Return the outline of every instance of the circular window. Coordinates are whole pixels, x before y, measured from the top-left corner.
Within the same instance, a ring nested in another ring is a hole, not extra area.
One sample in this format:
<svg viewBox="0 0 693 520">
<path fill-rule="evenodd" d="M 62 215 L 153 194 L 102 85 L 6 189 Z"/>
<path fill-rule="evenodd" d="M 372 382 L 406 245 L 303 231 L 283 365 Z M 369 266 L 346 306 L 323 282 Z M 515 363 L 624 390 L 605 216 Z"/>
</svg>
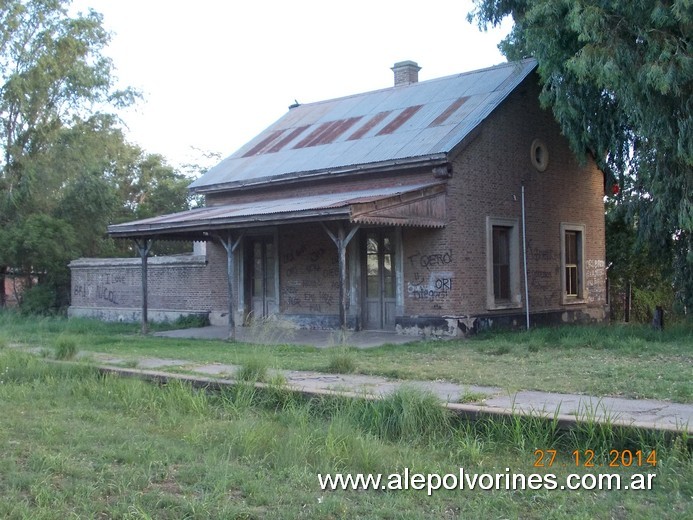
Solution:
<svg viewBox="0 0 693 520">
<path fill-rule="evenodd" d="M 539 139 L 535 139 L 531 145 L 530 155 L 531 161 L 533 165 L 537 170 L 541 172 L 545 171 L 548 165 L 549 160 L 549 156 L 548 149 L 545 143 Z"/>
</svg>

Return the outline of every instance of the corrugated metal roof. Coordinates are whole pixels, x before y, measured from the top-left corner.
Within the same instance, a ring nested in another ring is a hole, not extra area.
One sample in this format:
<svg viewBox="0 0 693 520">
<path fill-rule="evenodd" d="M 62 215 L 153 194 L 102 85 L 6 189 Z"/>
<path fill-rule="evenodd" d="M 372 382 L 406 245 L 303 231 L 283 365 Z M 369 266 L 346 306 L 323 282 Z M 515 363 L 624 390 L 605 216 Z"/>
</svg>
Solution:
<svg viewBox="0 0 693 520">
<path fill-rule="evenodd" d="M 287 175 L 345 169 L 352 166 L 373 165 L 385 161 L 410 161 L 448 153 L 491 113 L 536 66 L 536 62 L 530 59 L 457 75 L 320 102 L 303 105 L 294 108 L 240 149 L 191 184 L 191 188 L 201 191 L 213 190 L 217 187 L 259 182 Z"/>
<path fill-rule="evenodd" d="M 349 217 L 352 205 L 377 201 L 400 195 L 409 194 L 423 190 L 439 188 L 443 184 L 430 182 L 352 191 L 347 192 L 283 198 L 271 198 L 249 202 L 200 208 L 126 223 L 108 226 L 108 232 L 113 237 L 125 237 L 163 232 L 172 233 L 190 230 L 209 230 L 234 224 L 265 223 L 275 215 L 283 220 L 290 214 L 297 218 L 312 218 L 329 217 L 345 219 Z M 420 225 L 431 225 L 424 223 Z"/>
</svg>

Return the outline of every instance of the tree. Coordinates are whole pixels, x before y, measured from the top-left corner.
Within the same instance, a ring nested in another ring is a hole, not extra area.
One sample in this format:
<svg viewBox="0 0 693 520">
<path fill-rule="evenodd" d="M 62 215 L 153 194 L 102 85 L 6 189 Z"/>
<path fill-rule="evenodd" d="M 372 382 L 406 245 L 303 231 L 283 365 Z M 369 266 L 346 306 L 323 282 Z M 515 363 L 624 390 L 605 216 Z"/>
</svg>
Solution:
<svg viewBox="0 0 693 520">
<path fill-rule="evenodd" d="M 69 291 L 69 261 L 78 256 L 128 255 L 128 244 L 118 244 L 106 236 L 107 224 L 189 209 L 190 201 L 187 190 L 190 179 L 167 165 L 163 156 L 145 153 L 140 147 L 127 142 L 112 111 L 135 102 L 138 94 L 130 89 L 114 89 L 113 64 L 101 53 L 110 40 L 103 27 L 101 15 L 93 11 L 71 17 L 67 10 L 71 0 L 1 0 L 0 5 L 0 223 L 0 307 L 5 303 L 4 277 L 8 269 L 25 276 L 29 283 L 38 280 L 41 291 L 32 308 L 66 304 Z M 159 246 L 159 252 L 179 252 L 180 245 Z"/>
<path fill-rule="evenodd" d="M 5 232 L 5 261 L 0 263 L 0 303 L 4 303 L 4 274 L 9 266 L 42 271 L 54 269 L 58 265 L 48 259 L 64 261 L 66 257 L 58 250 L 73 243 L 67 238 L 75 233 L 68 222 L 55 216 L 56 194 L 61 191 L 69 179 L 57 173 L 55 164 L 49 160 L 57 142 L 65 135 L 66 130 L 78 126 L 97 111 L 95 107 L 128 105 L 136 95 L 132 90 L 119 91 L 114 88 L 111 62 L 101 54 L 110 37 L 102 26 L 102 16 L 92 11 L 72 17 L 66 13 L 70 0 L 3 0 L 0 6 L 0 225 Z M 42 226 L 53 231 L 54 235 L 42 234 Z M 27 240 L 33 245 L 27 250 Z M 30 266 L 25 258 L 32 258 Z"/>
<path fill-rule="evenodd" d="M 609 277 L 609 295 L 611 318 L 618 321 L 651 322 L 654 308 L 659 305 L 669 310 L 674 307 L 675 294 L 672 281 L 674 266 L 674 250 L 671 244 L 654 252 L 647 242 L 637 240 L 637 229 L 627 212 L 626 205 L 609 202 L 606 217 L 606 254 Z"/>
<path fill-rule="evenodd" d="M 118 192 L 118 199 L 121 205 L 114 215 L 113 222 L 123 222 L 153 217 L 159 215 L 178 212 L 198 205 L 199 201 L 189 193 L 188 188 L 191 178 L 177 171 L 166 163 L 165 159 L 160 154 L 149 154 L 136 147 L 132 147 L 131 156 L 127 162 L 121 160 L 120 167 L 111 179 Z M 156 255 L 181 253 L 190 250 L 191 246 L 189 242 L 163 242 L 155 241 L 151 254 Z M 119 244 L 120 252 L 133 254 L 133 243 Z"/>
<path fill-rule="evenodd" d="M 499 46 L 509 59 L 535 56 L 542 85 L 541 102 L 550 107 L 576 154 L 583 157 L 590 152 L 607 176 L 608 183 L 617 182 L 622 186 L 619 202 L 627 205 L 629 220 L 637 225 L 640 241 L 649 242 L 652 252 L 667 247 L 675 252 L 677 289 L 682 302 L 693 306 L 693 198 L 693 60 L 690 37 L 693 32 L 693 7 L 689 0 L 482 0 L 475 0 L 475 10 L 468 16 L 483 28 L 498 24 L 507 16 L 513 16 L 513 31 Z"/>
</svg>

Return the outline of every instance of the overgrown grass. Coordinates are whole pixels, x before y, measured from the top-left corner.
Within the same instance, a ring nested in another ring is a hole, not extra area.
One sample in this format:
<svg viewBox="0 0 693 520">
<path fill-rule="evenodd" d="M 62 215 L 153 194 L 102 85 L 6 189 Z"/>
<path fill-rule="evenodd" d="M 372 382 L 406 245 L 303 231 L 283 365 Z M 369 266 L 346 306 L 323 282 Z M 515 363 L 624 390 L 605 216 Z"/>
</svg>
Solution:
<svg viewBox="0 0 693 520">
<path fill-rule="evenodd" d="M 357 371 L 357 353 L 353 348 L 341 347 L 332 347 L 329 351 L 330 355 L 329 356 L 328 362 L 324 370 L 329 373 L 347 374 L 352 373 Z"/>
<path fill-rule="evenodd" d="M 250 358 L 241 366 L 236 370 L 235 377 L 237 380 L 249 382 L 263 382 L 267 380 L 269 366 L 268 361 L 264 357 L 256 356 L 257 357 Z"/>
<path fill-rule="evenodd" d="M 103 375 L 86 365 L 57 365 L 7 348 L 0 353 L 0 495 L 0 518 L 288 518 L 517 518 L 530 519 L 685 518 L 691 514 L 690 497 L 693 493 L 693 461 L 684 440 L 672 440 L 663 435 L 599 426 L 599 431 L 561 433 L 553 422 L 530 418 L 487 419 L 472 423 L 457 419 L 429 394 L 407 388 L 381 401 L 329 397 L 309 399 L 286 391 L 279 386 L 262 389 L 244 383 L 213 395 L 175 381 L 163 386 Z M 504 491 L 438 490 L 429 497 L 425 491 L 321 491 L 318 485 L 317 473 L 419 473 L 458 474 L 460 468 L 476 473 L 554 473 L 560 481 L 570 473 L 604 472 L 604 468 L 571 467 L 571 451 L 593 449 L 600 461 L 608 460 L 609 449 L 657 450 L 658 466 L 608 470 L 627 478 L 634 473 L 657 473 L 652 491 Z M 537 449 L 557 449 L 557 458 L 552 468 L 535 468 Z"/>
<path fill-rule="evenodd" d="M 62 336 L 58 336 L 55 347 L 55 358 L 59 360 L 71 360 L 75 358 L 77 354 L 78 350 L 77 346 L 77 342 L 74 337 L 60 335 Z"/>
<path fill-rule="evenodd" d="M 670 400 L 687 403 L 693 402 L 693 387 L 689 378 L 693 367 L 693 326 L 690 322 L 668 326 L 663 333 L 646 326 L 626 325 L 598 326 L 569 326 L 531 330 L 527 332 L 484 333 L 470 339 L 443 341 L 426 341 L 354 351 L 355 372 L 405 379 L 445 380 L 466 385 L 498 386 L 510 392 L 523 389 Z M 281 369 L 325 371 L 332 365 L 334 354 L 347 347 L 321 349 L 282 344 L 262 345 L 140 336 L 138 324 L 117 324 L 79 319 L 40 318 L 31 320 L 9 313 L 0 313 L 0 330 L 10 343 L 31 347 L 52 346 L 56 336 L 63 334 L 75 338 L 80 352 L 102 352 L 130 358 L 146 356 L 189 360 L 193 362 L 244 365 L 259 355 L 272 357 L 272 367 Z"/>
<path fill-rule="evenodd" d="M 292 323 L 277 316 L 256 317 L 252 315 L 247 318 L 246 326 L 248 329 L 248 334 L 256 343 L 272 345 L 291 340 L 295 334 L 295 329 Z"/>
</svg>

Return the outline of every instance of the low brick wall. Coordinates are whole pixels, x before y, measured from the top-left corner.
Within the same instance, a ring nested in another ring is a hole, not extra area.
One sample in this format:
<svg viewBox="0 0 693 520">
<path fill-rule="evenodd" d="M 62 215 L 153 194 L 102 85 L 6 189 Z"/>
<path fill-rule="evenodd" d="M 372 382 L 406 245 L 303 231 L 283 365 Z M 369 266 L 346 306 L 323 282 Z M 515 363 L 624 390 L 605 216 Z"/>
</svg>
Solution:
<svg viewBox="0 0 693 520">
<path fill-rule="evenodd" d="M 108 321 L 137 321 L 141 319 L 142 296 L 141 279 L 141 258 L 109 258 L 105 259 L 83 258 L 71 262 L 69 266 L 72 274 L 71 291 L 71 305 L 68 310 L 68 316 L 92 317 Z M 172 321 L 182 316 L 199 315 L 210 315 L 210 272 L 204 255 L 185 254 L 172 256 L 154 257 L 148 259 L 148 316 L 150 321 Z"/>
</svg>

